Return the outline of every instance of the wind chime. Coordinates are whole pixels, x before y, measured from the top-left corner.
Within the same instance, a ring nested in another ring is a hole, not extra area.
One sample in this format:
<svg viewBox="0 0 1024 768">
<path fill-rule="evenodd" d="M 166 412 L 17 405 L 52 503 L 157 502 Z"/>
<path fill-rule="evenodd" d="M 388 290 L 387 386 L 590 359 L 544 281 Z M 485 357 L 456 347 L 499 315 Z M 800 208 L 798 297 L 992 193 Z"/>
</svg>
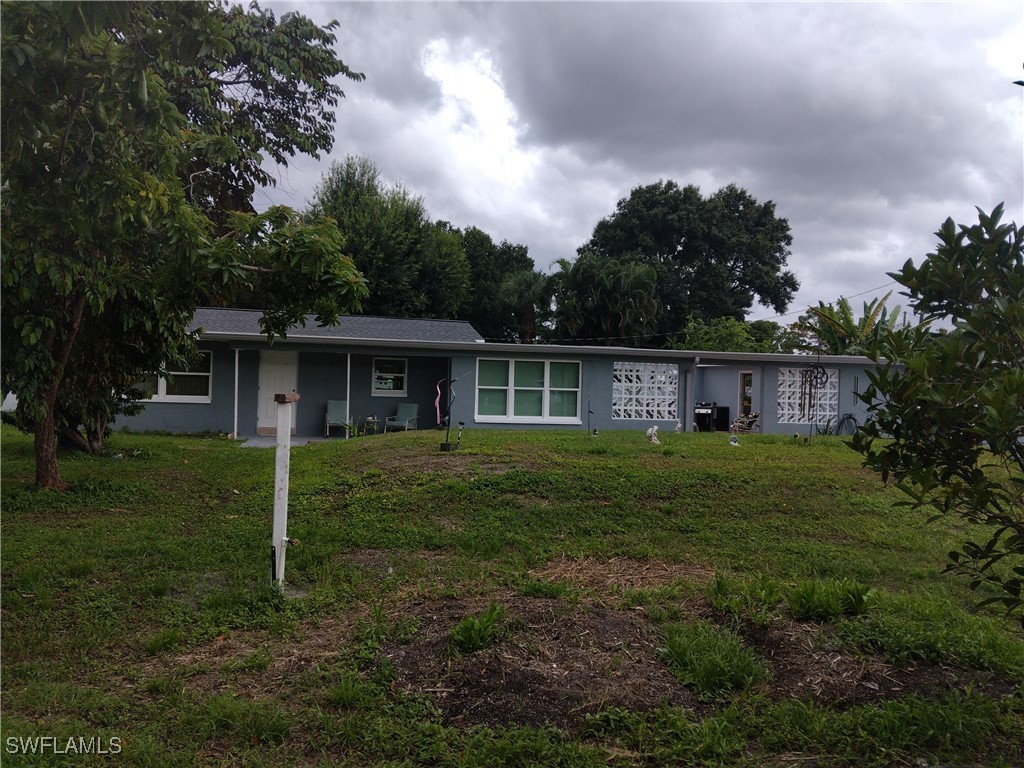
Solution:
<svg viewBox="0 0 1024 768">
<path fill-rule="evenodd" d="M 817 361 L 816 363 L 805 368 L 801 373 L 801 380 L 799 404 L 800 419 L 809 423 L 807 440 L 809 440 L 817 421 L 819 392 L 827 386 L 829 379 L 828 371 Z"/>
</svg>

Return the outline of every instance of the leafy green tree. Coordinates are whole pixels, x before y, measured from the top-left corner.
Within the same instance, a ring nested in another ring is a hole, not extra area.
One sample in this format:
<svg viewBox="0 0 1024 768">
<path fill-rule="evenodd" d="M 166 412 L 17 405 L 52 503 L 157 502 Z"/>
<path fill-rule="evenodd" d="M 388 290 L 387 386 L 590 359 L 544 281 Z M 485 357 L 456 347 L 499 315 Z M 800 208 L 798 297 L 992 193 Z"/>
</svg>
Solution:
<svg viewBox="0 0 1024 768">
<path fill-rule="evenodd" d="M 804 338 L 799 348 L 809 351 L 835 355 L 858 354 L 864 349 L 876 343 L 886 333 L 892 330 L 898 320 L 901 307 L 897 306 L 890 313 L 885 305 L 891 294 L 891 290 L 883 298 L 864 303 L 863 312 L 859 320 L 855 318 L 849 300 L 842 296 L 836 306 L 819 302 L 819 306 L 810 309 L 807 315 L 802 315 L 794 325 L 794 330 Z"/>
<path fill-rule="evenodd" d="M 747 323 L 747 328 L 756 347 L 754 351 L 768 353 L 791 353 L 800 349 L 801 338 L 798 333 L 793 330 L 788 326 L 783 326 L 771 320 L 756 320 Z"/>
<path fill-rule="evenodd" d="M 947 570 L 969 575 L 973 587 L 986 586 L 994 593 L 983 602 L 1003 603 L 1009 611 L 1022 612 L 1024 580 L 1024 294 L 1024 237 L 1015 224 L 1001 224 L 1002 204 L 989 215 L 979 209 L 979 224 L 960 228 L 949 218 L 938 231 L 939 245 L 918 268 L 910 260 L 892 277 L 906 287 L 912 308 L 924 320 L 920 325 L 891 330 L 866 352 L 878 364 L 865 397 L 872 419 L 854 437 L 853 446 L 865 455 L 865 463 L 906 492 L 910 508 L 929 510 L 937 517 L 953 514 L 982 529 L 983 542 L 965 541 L 951 556 Z M 953 330 L 935 330 L 936 323 L 951 324 Z"/>
<path fill-rule="evenodd" d="M 449 319 L 456 319 L 463 313 L 471 294 L 471 269 L 463 248 L 461 232 L 446 221 L 438 221 L 425 227 L 420 263 L 420 302 L 424 308 L 421 312 L 421 316 Z"/>
<path fill-rule="evenodd" d="M 187 329 L 198 302 L 212 296 L 228 302 L 240 291 L 262 283 L 274 301 L 267 306 L 262 325 L 269 335 L 280 334 L 312 309 L 323 323 L 354 307 L 365 290 L 362 279 L 342 250 L 343 240 L 333 222 L 308 223 L 282 207 L 255 216 L 248 202 L 255 185 L 266 180 L 257 169 L 264 150 L 275 157 L 330 148 L 331 107 L 343 93 L 330 80 L 340 74 L 359 79 L 331 51 L 334 35 L 290 14 L 278 25 L 254 4 L 246 13 L 203 3 L 119 3 L 4 3 L 0 51 L 0 94 L 4 124 L 0 145 L 3 192 L 2 243 L 2 361 L 4 389 L 18 395 L 18 423 L 35 435 L 37 485 L 45 488 L 64 489 L 57 462 L 56 433 L 85 431 L 83 442 L 94 447 L 110 419 L 131 406 L 132 383 L 171 364 L 187 363 L 195 344 Z"/>
<path fill-rule="evenodd" d="M 513 340 L 519 343 L 529 344 L 537 341 L 544 333 L 551 314 L 552 295 L 553 287 L 551 277 L 535 270 L 522 270 L 506 276 L 500 287 L 500 299 L 495 308 L 503 314 L 510 315 L 514 322 L 516 330 Z"/>
<path fill-rule="evenodd" d="M 559 259 L 559 271 L 553 276 L 555 303 L 555 336 L 559 341 L 592 345 L 644 344 L 657 328 L 660 310 L 656 297 L 656 274 L 652 267 L 638 263 L 625 263 L 584 251 L 574 263 Z"/>
<path fill-rule="evenodd" d="M 731 317 L 722 317 L 707 321 L 698 317 L 693 317 L 676 337 L 671 346 L 678 349 L 765 353 L 790 353 L 796 350 L 801 339 L 797 334 L 773 321 L 763 320 L 747 322 L 737 320 Z"/>
<path fill-rule="evenodd" d="M 367 158 L 350 156 L 344 162 L 332 164 L 315 193 L 309 215 L 318 218 L 329 217 L 336 220 L 346 239 L 346 250 L 369 283 L 369 295 L 363 303 L 363 312 L 367 314 L 401 317 L 457 317 L 468 300 L 470 268 L 458 232 L 445 222 L 431 223 L 423 200 L 401 185 L 389 186 L 385 184 L 376 165 Z"/>
<path fill-rule="evenodd" d="M 578 250 L 580 254 L 590 252 L 621 264 L 641 264 L 654 270 L 656 277 L 656 297 L 661 307 L 655 332 L 656 339 L 666 343 L 694 317 L 710 320 L 723 316 L 742 320 L 755 299 L 783 313 L 799 285 L 795 276 L 785 268 L 792 240 L 787 220 L 776 216 L 774 202 L 760 203 L 743 189 L 730 184 L 705 199 L 696 186 L 679 187 L 674 181 L 663 181 L 634 188 L 629 196 L 619 201 L 614 213 L 597 224 L 590 240 Z"/>
<path fill-rule="evenodd" d="M 676 338 L 672 346 L 679 349 L 709 351 L 756 352 L 762 351 L 758 346 L 747 324 L 732 317 L 719 317 L 707 322 L 700 317 L 691 319 Z"/>
<path fill-rule="evenodd" d="M 510 275 L 525 272 L 532 272 L 535 266 L 526 246 L 512 243 L 506 240 L 496 244 L 490 235 L 476 227 L 471 226 L 462 231 L 463 248 L 470 267 L 470 295 L 466 306 L 458 318 L 471 323 L 487 340 L 516 341 L 521 338 L 521 327 L 513 308 L 514 302 L 506 301 L 503 285 Z"/>
</svg>

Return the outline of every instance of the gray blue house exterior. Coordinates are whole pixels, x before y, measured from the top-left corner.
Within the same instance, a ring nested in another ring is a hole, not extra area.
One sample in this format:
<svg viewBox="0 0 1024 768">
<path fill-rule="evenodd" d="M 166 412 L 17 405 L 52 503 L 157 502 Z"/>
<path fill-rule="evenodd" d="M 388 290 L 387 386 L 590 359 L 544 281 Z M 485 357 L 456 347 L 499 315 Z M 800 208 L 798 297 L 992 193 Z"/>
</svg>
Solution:
<svg viewBox="0 0 1024 768">
<path fill-rule="evenodd" d="M 293 432 L 299 436 L 323 436 L 327 400 L 345 401 L 348 423 L 362 426 L 394 415 L 402 402 L 419 405 L 418 429 L 441 427 L 451 395 L 451 421 L 475 428 L 631 429 L 727 429 L 732 419 L 742 413 L 759 412 L 761 432 L 789 434 L 836 425 L 847 413 L 863 424 L 867 411 L 856 395 L 866 387 L 873 362 L 863 357 L 708 352 L 607 347 L 486 343 L 468 323 L 457 321 L 347 316 L 335 327 L 318 327 L 313 320 L 269 344 L 258 328 L 259 310 L 199 308 L 195 318 L 202 358 L 195 367 L 152 382 L 154 396 L 141 414 L 119 420 L 117 427 L 176 432 L 218 432 L 240 437 L 275 433 L 274 393 L 297 391 L 302 398 L 293 412 Z M 714 401 L 715 419 L 706 413 Z"/>
</svg>

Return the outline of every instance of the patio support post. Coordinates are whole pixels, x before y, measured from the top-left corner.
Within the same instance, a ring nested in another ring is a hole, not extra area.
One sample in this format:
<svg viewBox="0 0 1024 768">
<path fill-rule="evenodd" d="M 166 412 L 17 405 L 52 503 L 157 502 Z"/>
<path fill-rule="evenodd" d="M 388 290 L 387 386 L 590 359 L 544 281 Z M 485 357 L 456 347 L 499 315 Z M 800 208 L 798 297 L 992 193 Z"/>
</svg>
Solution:
<svg viewBox="0 0 1024 768">
<path fill-rule="evenodd" d="M 233 412 L 233 428 L 232 439 L 238 440 L 238 398 L 239 376 L 239 349 L 235 347 L 234 354 L 234 379 Z"/>
<path fill-rule="evenodd" d="M 346 424 L 351 425 L 353 424 L 351 417 L 351 352 L 346 353 L 346 393 L 345 397 L 346 405 L 346 414 L 345 416 Z M 346 427 L 346 438 L 350 437 L 349 431 Z"/>
<path fill-rule="evenodd" d="M 700 363 L 700 356 L 696 355 L 685 373 L 684 380 L 684 384 L 686 392 L 684 400 L 685 401 L 684 410 L 682 421 L 684 426 L 683 430 L 687 432 L 691 431 L 695 423 L 693 414 L 693 410 L 695 405 L 694 380 L 695 373 Z"/>
<path fill-rule="evenodd" d="M 275 586 L 284 587 L 285 554 L 287 546 L 293 542 L 287 536 L 288 491 L 290 464 L 290 443 L 293 403 L 300 401 L 300 397 L 296 392 L 274 395 L 276 406 L 276 440 L 275 485 L 271 560 L 272 582 Z"/>
</svg>

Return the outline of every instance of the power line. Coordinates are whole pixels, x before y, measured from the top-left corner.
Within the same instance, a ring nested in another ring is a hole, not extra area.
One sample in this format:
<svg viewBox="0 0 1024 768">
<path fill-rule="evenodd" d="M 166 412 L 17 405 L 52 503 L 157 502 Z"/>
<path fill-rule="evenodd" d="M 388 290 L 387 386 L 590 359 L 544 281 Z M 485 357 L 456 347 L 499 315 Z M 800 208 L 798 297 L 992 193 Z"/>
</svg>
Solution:
<svg viewBox="0 0 1024 768">
<path fill-rule="evenodd" d="M 898 281 L 891 281 L 885 284 L 864 290 L 858 293 L 847 296 L 840 296 L 839 300 L 847 300 L 865 295 L 898 284 Z M 803 309 L 782 314 L 767 318 L 761 318 L 764 320 L 775 320 L 802 314 L 811 310 L 814 307 L 808 306 Z"/>
</svg>

